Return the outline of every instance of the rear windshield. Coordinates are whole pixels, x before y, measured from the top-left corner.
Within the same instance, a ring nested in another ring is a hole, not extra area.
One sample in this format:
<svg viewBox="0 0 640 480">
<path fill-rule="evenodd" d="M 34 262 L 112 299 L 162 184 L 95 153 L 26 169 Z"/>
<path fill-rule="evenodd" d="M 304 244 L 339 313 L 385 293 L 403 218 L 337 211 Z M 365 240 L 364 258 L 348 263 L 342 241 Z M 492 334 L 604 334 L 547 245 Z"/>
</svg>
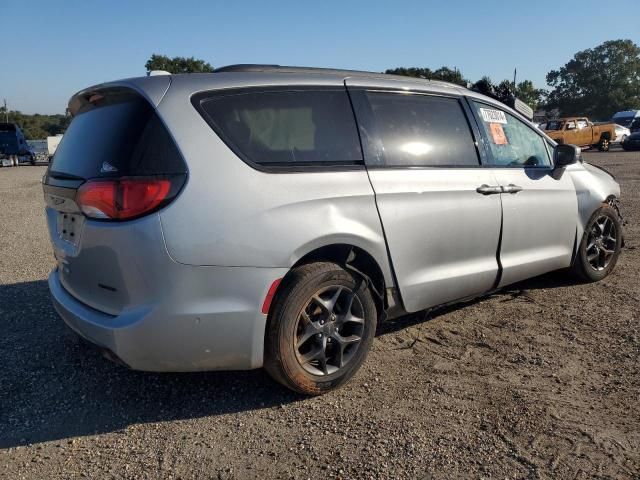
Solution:
<svg viewBox="0 0 640 480">
<path fill-rule="evenodd" d="M 209 123 L 227 144 L 245 161 L 265 166 L 344 165 L 363 164 L 363 159 L 354 117 L 346 91 L 342 90 L 264 91 L 200 98 L 199 108 Z"/>
<path fill-rule="evenodd" d="M 134 93 L 124 93 L 120 90 L 116 92 L 101 92 L 82 108 L 72 121 L 56 151 L 50 167 L 50 175 L 68 175 L 76 177 L 86 178 L 138 175 L 154 175 L 186 173 L 186 167 L 173 141 L 153 108 L 145 99 Z"/>
</svg>

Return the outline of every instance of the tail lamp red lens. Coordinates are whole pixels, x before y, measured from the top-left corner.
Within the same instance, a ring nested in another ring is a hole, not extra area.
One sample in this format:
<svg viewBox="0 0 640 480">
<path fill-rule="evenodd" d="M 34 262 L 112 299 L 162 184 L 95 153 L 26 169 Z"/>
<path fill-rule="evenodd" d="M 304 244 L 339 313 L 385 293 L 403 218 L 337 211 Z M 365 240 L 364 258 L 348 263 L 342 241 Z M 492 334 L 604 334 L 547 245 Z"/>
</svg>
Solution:
<svg viewBox="0 0 640 480">
<path fill-rule="evenodd" d="M 83 184 L 78 190 L 76 201 L 83 213 L 88 217 L 97 219 L 124 220 L 135 218 L 152 212 L 169 200 L 172 189 L 171 179 L 139 178 L 127 178 L 125 179 L 110 179 L 90 180 Z"/>
</svg>

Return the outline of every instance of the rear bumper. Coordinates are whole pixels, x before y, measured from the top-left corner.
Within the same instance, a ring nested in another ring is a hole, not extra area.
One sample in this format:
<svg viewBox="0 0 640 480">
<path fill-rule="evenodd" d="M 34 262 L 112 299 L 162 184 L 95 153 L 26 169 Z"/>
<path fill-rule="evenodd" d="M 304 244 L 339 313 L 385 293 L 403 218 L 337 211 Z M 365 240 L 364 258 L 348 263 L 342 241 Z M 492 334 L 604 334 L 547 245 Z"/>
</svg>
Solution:
<svg viewBox="0 0 640 480">
<path fill-rule="evenodd" d="M 158 371 L 242 370 L 262 367 L 266 316 L 260 310 L 271 283 L 285 275 L 287 269 L 273 268 L 224 267 L 194 267 L 180 265 L 178 276 L 167 280 L 171 285 L 168 295 L 159 303 L 128 308 L 118 315 L 110 315 L 96 310 L 77 300 L 61 284 L 57 270 L 51 272 L 48 282 L 55 309 L 69 327 L 86 339 L 104 349 L 108 350 L 130 367 L 137 370 Z"/>
</svg>

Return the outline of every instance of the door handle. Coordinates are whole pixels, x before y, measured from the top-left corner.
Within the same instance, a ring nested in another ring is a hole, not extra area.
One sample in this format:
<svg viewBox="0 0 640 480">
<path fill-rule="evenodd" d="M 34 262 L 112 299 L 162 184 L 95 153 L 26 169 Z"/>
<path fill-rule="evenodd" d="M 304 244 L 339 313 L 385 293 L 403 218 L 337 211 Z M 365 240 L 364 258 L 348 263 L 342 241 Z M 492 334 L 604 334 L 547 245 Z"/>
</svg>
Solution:
<svg viewBox="0 0 640 480">
<path fill-rule="evenodd" d="M 486 184 L 483 184 L 477 188 L 476 191 L 481 194 L 486 195 L 499 194 L 503 191 L 502 187 L 498 186 L 490 186 Z"/>
<path fill-rule="evenodd" d="M 519 192 L 523 190 L 523 188 L 514 184 L 510 184 L 505 187 L 504 188 L 504 192 L 507 193 L 514 194 Z"/>
</svg>

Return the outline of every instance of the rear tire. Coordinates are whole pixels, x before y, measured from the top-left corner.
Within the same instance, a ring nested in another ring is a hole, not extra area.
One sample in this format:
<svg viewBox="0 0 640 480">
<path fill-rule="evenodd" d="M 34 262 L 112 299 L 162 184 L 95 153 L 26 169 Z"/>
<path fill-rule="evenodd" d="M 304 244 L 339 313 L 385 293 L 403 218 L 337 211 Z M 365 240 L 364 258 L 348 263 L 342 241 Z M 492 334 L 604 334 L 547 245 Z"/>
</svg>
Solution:
<svg viewBox="0 0 640 480">
<path fill-rule="evenodd" d="M 598 143 L 598 147 L 599 151 L 604 152 L 608 152 L 610 149 L 610 142 L 608 138 L 604 137 L 602 137 Z"/>
<path fill-rule="evenodd" d="M 265 340 L 265 369 L 276 381 L 297 392 L 308 395 L 319 395 L 337 388 L 349 380 L 357 371 L 364 361 L 373 341 L 377 322 L 376 306 L 366 281 L 333 263 L 318 262 L 300 266 L 290 272 L 279 289 L 270 313 Z"/>
<path fill-rule="evenodd" d="M 622 247 L 623 232 L 621 223 L 617 213 L 610 205 L 603 204 L 591 217 L 585 228 L 584 234 L 580 243 L 573 268 L 574 275 L 587 282 L 599 281 L 609 275 L 615 266 Z"/>
</svg>

